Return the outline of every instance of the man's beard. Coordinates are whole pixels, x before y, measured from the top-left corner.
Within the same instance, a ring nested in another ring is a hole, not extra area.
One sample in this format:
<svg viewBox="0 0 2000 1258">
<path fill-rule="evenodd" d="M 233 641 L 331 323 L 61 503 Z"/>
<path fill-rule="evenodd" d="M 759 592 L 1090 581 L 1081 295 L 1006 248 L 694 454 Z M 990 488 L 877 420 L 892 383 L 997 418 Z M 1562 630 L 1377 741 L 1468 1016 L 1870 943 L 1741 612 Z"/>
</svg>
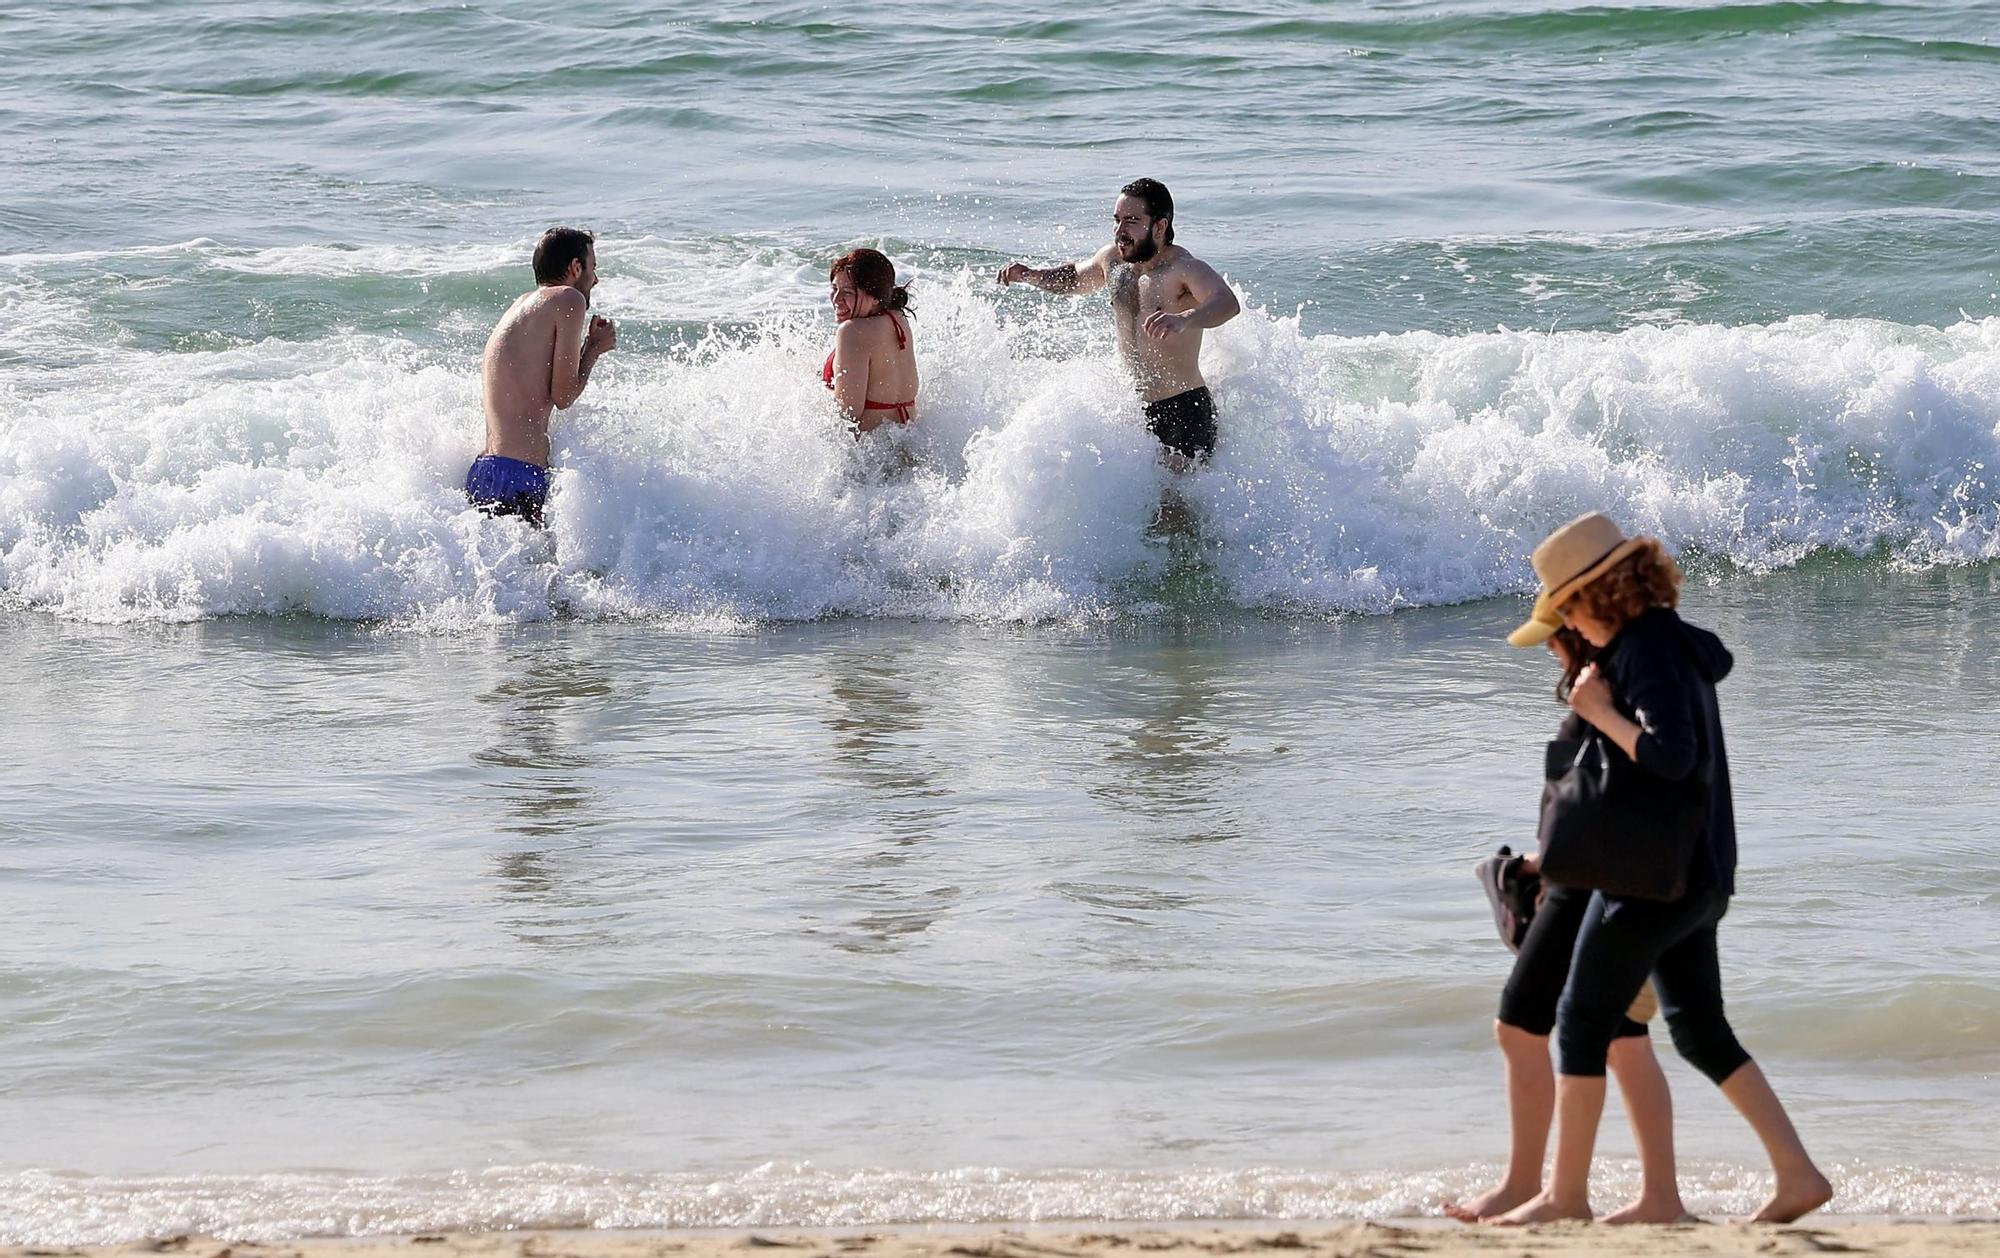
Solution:
<svg viewBox="0 0 2000 1258">
<path fill-rule="evenodd" d="M 1158 253 L 1158 245 L 1149 234 L 1144 238 L 1128 247 L 1121 244 L 1121 259 L 1128 263 L 1143 263 L 1152 259 Z"/>
</svg>

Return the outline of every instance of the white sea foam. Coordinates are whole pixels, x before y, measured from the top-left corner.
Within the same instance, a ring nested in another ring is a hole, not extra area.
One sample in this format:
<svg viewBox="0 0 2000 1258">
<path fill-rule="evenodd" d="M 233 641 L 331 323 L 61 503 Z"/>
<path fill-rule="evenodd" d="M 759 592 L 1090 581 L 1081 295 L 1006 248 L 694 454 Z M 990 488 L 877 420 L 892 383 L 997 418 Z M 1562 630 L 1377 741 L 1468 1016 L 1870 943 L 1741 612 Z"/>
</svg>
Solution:
<svg viewBox="0 0 2000 1258">
<path fill-rule="evenodd" d="M 1938 329 L 1804 316 L 1767 326 L 1638 327 L 1629 331 L 1310 337 L 1292 320 L 1253 310 L 1212 336 L 1205 364 L 1224 417 L 1217 459 L 1178 486 L 1199 519 L 1200 545 L 1178 547 L 1148 530 L 1169 477 L 1113 364 L 1101 312 L 995 293 L 986 279 L 963 273 L 924 285 L 917 331 L 925 383 L 921 422 L 911 432 L 851 441 L 815 377 L 827 320 L 801 309 L 678 351 L 625 350 L 605 364 L 583 404 L 559 422 L 550 537 L 467 511 L 457 487 L 479 441 L 477 364 L 460 351 L 418 350 L 387 336 L 354 333 L 208 352 L 113 352 L 0 359 L 0 588 L 11 603 L 107 622 L 291 611 L 442 627 L 564 614 L 723 621 L 862 615 L 1045 621 L 1147 612 L 1163 599 L 1161 572 L 1198 554 L 1235 605 L 1322 614 L 1469 600 L 1528 588 L 1527 552 L 1549 526 L 1601 506 L 1631 526 L 1744 568 L 1774 569 L 1829 551 L 1917 564 L 1987 562 L 1999 556 L 2000 319 Z M 736 298 L 818 291 L 817 276 L 776 255 L 727 285 Z M 665 301 L 667 278 L 646 272 L 625 279 L 628 302 Z M 49 293 L 15 285 L 8 299 L 45 317 Z M 41 318 L 42 341 L 82 338 L 59 319 Z"/>
<path fill-rule="evenodd" d="M 128 1178 L 75 1176 L 34 1170 L 0 1176 L 0 1244 L 86 1246 L 192 1233 L 233 1240 L 397 1234 L 449 1230 L 850 1226 L 1082 1221 L 1173 1222 L 1239 1220 L 1393 1219 L 1437 1215 L 1440 1205 L 1491 1184 L 1498 1167 L 1479 1164 L 1416 1172 L 1320 1172 L 1280 1168 L 1138 1171 L 972 1167 L 940 1171 L 841 1170 L 780 1162 L 729 1175 L 635 1173 L 547 1163 L 408 1176 L 309 1173 Z M 1971 1168 L 1935 1170 L 1858 1164 L 1828 1167 L 1839 1188 L 1840 1214 L 1959 1217 L 1991 1214 L 2000 1200 L 2000 1174 Z M 1694 1163 L 1681 1168 L 1685 1203 L 1697 1214 L 1742 1216 L 1769 1194 L 1768 1173 L 1730 1164 Z M 1639 1184 L 1635 1163 L 1603 1162 L 1592 1192 L 1602 1201 L 1631 1197 Z"/>
<path fill-rule="evenodd" d="M 364 275 L 437 276 L 524 266 L 530 242 L 446 246 L 307 244 L 261 247 L 232 246 L 203 236 L 176 243 L 53 252 L 0 253 L 0 268 L 38 270 L 85 264 L 123 266 L 145 261 L 165 261 L 259 274 L 328 278 Z"/>
</svg>

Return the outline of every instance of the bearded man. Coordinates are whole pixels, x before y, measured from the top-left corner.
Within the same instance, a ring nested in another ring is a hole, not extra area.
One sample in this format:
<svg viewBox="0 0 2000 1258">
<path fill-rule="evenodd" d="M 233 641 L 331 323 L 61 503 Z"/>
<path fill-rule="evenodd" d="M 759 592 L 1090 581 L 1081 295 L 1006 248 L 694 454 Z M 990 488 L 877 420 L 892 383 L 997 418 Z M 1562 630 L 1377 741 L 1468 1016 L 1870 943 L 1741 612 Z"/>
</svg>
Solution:
<svg viewBox="0 0 2000 1258">
<path fill-rule="evenodd" d="M 1214 269 L 1174 242 L 1174 204 L 1169 190 L 1157 180 L 1142 178 L 1124 186 L 1113 207 L 1113 241 L 1084 261 L 1040 270 L 1016 261 L 998 272 L 1001 284 L 1026 283 L 1052 293 L 1083 295 L 1108 286 L 1121 357 L 1142 402 L 1149 427 L 1165 448 L 1168 465 L 1177 472 L 1189 470 L 1213 453 L 1216 439 L 1216 406 L 1198 367 L 1203 331 L 1223 324 L 1241 312 L 1238 300 Z"/>
</svg>

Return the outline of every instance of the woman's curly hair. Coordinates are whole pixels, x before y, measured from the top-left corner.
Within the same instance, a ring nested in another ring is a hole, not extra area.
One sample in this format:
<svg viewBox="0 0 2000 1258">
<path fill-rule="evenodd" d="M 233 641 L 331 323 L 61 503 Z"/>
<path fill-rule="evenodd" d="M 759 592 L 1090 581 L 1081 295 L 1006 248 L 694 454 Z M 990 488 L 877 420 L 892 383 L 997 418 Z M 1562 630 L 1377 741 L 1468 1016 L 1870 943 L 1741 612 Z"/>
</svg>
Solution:
<svg viewBox="0 0 2000 1258">
<path fill-rule="evenodd" d="M 1683 576 L 1677 564 L 1656 538 L 1641 538 L 1638 548 L 1575 593 L 1565 606 L 1582 611 L 1615 630 L 1631 619 L 1654 607 L 1677 608 Z"/>
</svg>

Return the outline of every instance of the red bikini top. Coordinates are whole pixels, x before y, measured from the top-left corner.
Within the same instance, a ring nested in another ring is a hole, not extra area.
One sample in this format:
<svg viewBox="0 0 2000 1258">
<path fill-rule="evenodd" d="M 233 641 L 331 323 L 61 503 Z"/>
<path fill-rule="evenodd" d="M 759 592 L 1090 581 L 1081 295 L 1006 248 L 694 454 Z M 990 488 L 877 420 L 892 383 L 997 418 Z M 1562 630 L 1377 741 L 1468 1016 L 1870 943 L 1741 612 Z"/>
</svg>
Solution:
<svg viewBox="0 0 2000 1258">
<path fill-rule="evenodd" d="M 915 398 L 907 402 L 895 403 L 864 401 L 864 411 L 895 411 L 897 420 L 906 422 L 911 419 Z M 898 350 L 906 348 L 908 343 L 904 327 L 893 311 L 881 312 L 889 318 L 896 337 Z M 830 350 L 823 365 L 822 378 L 827 388 L 832 389 L 835 373 L 835 355 Z"/>
</svg>

